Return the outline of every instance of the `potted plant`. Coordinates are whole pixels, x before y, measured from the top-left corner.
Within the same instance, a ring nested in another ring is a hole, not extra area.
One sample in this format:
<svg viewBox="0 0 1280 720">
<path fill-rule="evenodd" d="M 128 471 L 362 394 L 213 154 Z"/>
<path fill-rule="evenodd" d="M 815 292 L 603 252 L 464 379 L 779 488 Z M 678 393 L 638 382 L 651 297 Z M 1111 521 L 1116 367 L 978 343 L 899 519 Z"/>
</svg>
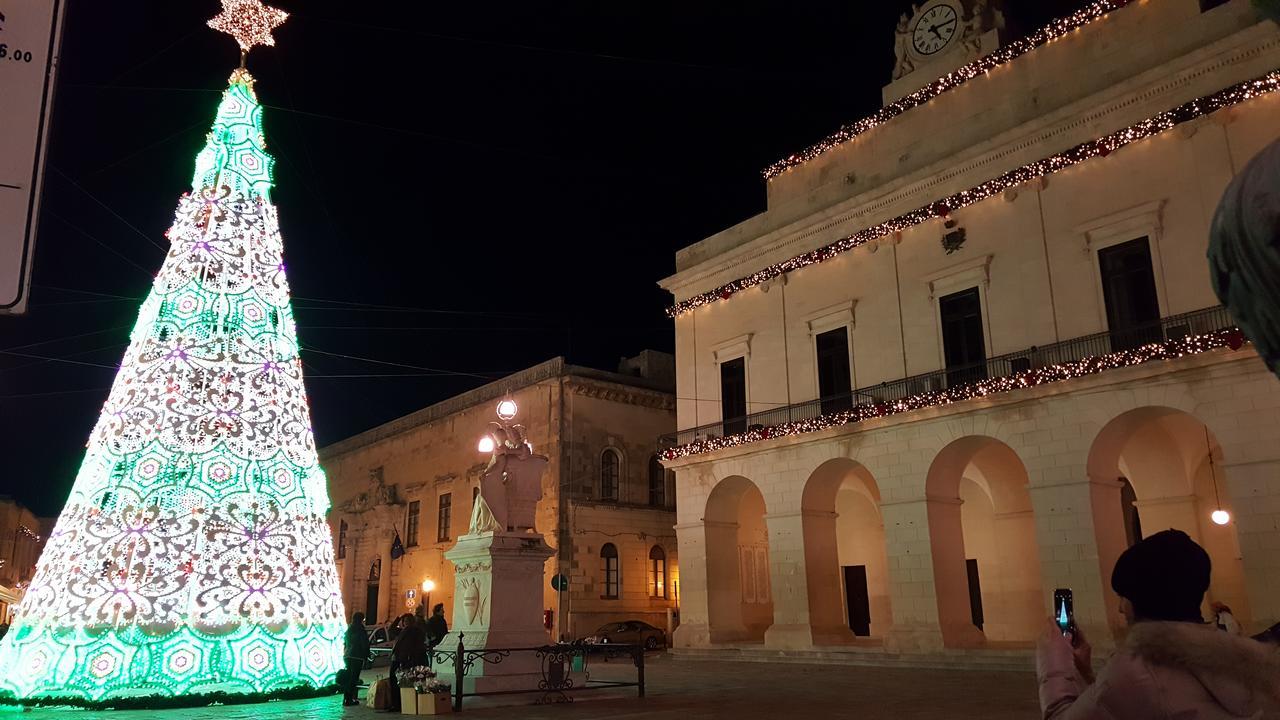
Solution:
<svg viewBox="0 0 1280 720">
<path fill-rule="evenodd" d="M 417 666 L 401 670 L 397 677 L 401 695 L 402 714 L 432 715 L 452 712 L 451 686 L 438 680 L 434 671 L 426 666 Z"/>
</svg>

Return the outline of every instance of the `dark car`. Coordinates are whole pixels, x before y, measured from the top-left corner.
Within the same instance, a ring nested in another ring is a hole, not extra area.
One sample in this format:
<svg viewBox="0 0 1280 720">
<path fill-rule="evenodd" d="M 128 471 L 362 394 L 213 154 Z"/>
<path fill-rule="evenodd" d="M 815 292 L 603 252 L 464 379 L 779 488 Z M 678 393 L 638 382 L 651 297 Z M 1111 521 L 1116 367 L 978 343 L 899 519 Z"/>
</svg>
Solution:
<svg viewBox="0 0 1280 720">
<path fill-rule="evenodd" d="M 591 635 L 582 639 L 585 644 L 618 644 L 639 645 L 649 650 L 663 648 L 667 646 L 665 631 L 641 621 L 631 620 L 632 621 L 617 622 L 604 625 Z"/>
<path fill-rule="evenodd" d="M 391 651 L 394 641 L 389 639 L 391 627 L 387 624 L 378 624 L 366 627 L 369 639 L 371 659 L 365 667 L 381 667 L 390 665 Z"/>
</svg>

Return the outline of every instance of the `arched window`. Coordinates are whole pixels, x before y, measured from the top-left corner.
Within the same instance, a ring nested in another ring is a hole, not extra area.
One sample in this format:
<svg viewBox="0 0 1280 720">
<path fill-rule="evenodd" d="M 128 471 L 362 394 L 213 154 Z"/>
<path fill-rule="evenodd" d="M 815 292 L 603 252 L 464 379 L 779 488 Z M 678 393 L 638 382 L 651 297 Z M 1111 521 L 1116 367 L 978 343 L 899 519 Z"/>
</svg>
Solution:
<svg viewBox="0 0 1280 720">
<path fill-rule="evenodd" d="M 621 458 L 618 452 L 612 448 L 608 448 L 601 454 L 600 483 L 600 498 L 604 500 L 617 501 L 619 497 L 619 483 L 621 468 Z"/>
<path fill-rule="evenodd" d="M 651 457 L 649 465 L 649 505 L 655 507 L 666 507 L 666 470 L 660 462 L 659 458 L 656 454 Z"/>
<path fill-rule="evenodd" d="M 603 599 L 617 599 L 619 595 L 619 560 L 617 548 L 611 543 L 607 543 L 601 547 L 600 555 L 602 560 L 604 586 Z"/>
<path fill-rule="evenodd" d="M 648 585 L 650 597 L 667 598 L 666 562 L 665 553 L 661 546 L 654 545 L 649 554 Z"/>
</svg>

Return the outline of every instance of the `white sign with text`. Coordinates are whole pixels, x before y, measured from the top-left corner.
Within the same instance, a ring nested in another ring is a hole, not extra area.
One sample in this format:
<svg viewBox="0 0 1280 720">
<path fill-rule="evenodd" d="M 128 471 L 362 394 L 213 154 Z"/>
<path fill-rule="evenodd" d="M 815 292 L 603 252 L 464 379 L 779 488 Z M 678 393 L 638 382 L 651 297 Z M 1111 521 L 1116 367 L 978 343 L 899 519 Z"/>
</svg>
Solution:
<svg viewBox="0 0 1280 720">
<path fill-rule="evenodd" d="M 0 314 L 24 312 L 29 298 L 31 270 L 53 92 L 54 73 L 60 41 L 65 0 L 0 0 Z"/>
</svg>

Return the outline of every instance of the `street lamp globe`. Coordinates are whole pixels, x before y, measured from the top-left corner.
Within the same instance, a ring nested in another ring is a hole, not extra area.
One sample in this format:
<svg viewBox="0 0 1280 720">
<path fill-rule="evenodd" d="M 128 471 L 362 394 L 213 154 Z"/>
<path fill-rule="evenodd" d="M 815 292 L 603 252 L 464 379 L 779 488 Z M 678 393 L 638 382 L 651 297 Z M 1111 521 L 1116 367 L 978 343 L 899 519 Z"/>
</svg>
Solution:
<svg viewBox="0 0 1280 720">
<path fill-rule="evenodd" d="M 478 451 L 481 453 L 490 453 L 494 451 L 495 447 L 495 442 L 491 436 L 485 435 L 480 440 L 478 444 Z"/>
<path fill-rule="evenodd" d="M 505 421 L 509 421 L 515 417 L 518 409 L 517 405 L 513 399 L 508 398 L 501 401 L 498 405 L 497 410 L 497 414 L 499 418 Z"/>
<path fill-rule="evenodd" d="M 1231 518 L 1228 511 L 1221 509 L 1217 509 L 1211 513 L 1211 520 L 1218 525 L 1225 525 L 1229 523 Z"/>
<path fill-rule="evenodd" d="M 434 581 L 428 578 L 422 582 L 422 590 L 426 593 L 430 593 L 435 589 L 435 585 Z"/>
</svg>

